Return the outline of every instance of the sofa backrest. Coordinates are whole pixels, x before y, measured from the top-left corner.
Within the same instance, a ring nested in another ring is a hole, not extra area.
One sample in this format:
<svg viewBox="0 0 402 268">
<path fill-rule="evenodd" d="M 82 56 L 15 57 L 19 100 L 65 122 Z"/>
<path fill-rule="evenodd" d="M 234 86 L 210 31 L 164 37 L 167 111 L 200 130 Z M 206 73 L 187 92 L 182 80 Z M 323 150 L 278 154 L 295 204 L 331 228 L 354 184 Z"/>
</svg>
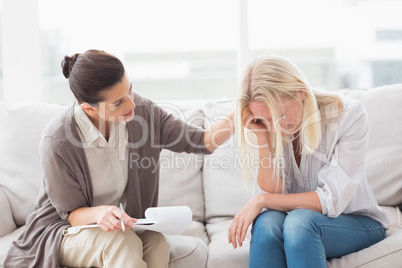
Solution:
<svg viewBox="0 0 402 268">
<path fill-rule="evenodd" d="M 369 120 L 369 142 L 366 166 L 367 178 L 377 200 L 380 205 L 396 206 L 402 206 L 402 84 L 397 84 L 393 85 L 385 86 L 364 90 L 342 90 L 337 92 L 341 95 L 346 96 L 360 101 L 366 109 Z"/>
<path fill-rule="evenodd" d="M 19 226 L 23 225 L 27 216 L 33 209 L 42 179 L 42 174 L 39 155 L 39 144 L 43 129 L 48 122 L 59 112 L 63 109 L 62 105 L 39 102 L 30 102 L 8 103 L 0 102 L 0 123 L 1 127 L 0 136 L 0 191 L 3 191 L 10 204 L 0 203 L 1 211 L 6 211 L 8 204 L 11 211 L 16 225 Z"/>
<path fill-rule="evenodd" d="M 231 217 L 237 213 L 245 203 L 249 200 L 250 196 L 249 186 L 242 176 L 241 167 L 250 168 L 250 163 L 240 158 L 235 145 L 234 134 L 228 141 L 223 144 L 212 154 L 205 157 L 203 168 L 203 176 L 206 220 L 209 221 L 216 217 Z M 214 101 L 207 104 L 204 108 L 206 127 L 221 119 L 225 119 L 227 114 L 235 110 L 235 101 L 228 100 L 228 101 L 223 100 L 221 101 Z"/>
<path fill-rule="evenodd" d="M 0 238 L 10 233 L 16 229 L 17 229 L 17 227 L 14 221 L 13 215 L 11 209 L 11 205 L 8 198 L 6 194 L 3 190 L 4 189 L 0 188 L 0 209 L 1 213 L 0 222 Z M 1 181 L 1 176 L 0 179 Z"/>
<path fill-rule="evenodd" d="M 204 222 L 205 216 L 202 175 L 203 159 L 203 155 L 181 153 L 177 153 L 163 149 L 160 156 L 160 173 L 159 196 L 158 206 L 175 206 L 186 205 L 190 207 L 193 213 L 193 220 Z M 203 127 L 204 123 L 204 115 L 201 109 L 187 105 L 178 105 L 163 103 L 157 103 L 166 111 L 196 126 Z"/>
</svg>

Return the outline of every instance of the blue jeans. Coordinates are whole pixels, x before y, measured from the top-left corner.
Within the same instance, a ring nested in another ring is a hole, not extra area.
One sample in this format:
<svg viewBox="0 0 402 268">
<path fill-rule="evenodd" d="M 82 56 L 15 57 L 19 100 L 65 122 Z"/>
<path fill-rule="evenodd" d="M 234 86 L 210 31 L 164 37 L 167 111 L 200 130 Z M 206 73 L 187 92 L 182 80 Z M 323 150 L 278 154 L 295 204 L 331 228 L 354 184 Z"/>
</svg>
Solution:
<svg viewBox="0 0 402 268">
<path fill-rule="evenodd" d="M 385 230 L 380 223 L 369 217 L 358 215 L 341 215 L 336 218 L 330 218 L 320 213 L 306 209 L 297 209 L 288 213 L 272 210 L 268 210 L 261 213 L 254 221 L 251 233 L 252 237 L 250 245 L 249 264 L 250 268 L 259 267 L 306 267 L 310 268 L 315 267 L 327 267 L 327 259 L 339 257 L 368 247 L 380 241 L 385 238 Z"/>
</svg>

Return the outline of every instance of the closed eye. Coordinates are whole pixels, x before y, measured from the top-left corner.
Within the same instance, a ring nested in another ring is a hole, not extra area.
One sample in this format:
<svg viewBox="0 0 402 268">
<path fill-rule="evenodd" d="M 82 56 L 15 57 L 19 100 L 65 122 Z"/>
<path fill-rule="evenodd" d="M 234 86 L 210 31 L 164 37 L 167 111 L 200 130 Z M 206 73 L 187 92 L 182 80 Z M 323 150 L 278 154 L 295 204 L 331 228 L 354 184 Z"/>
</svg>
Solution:
<svg viewBox="0 0 402 268">
<path fill-rule="evenodd" d="M 123 98 L 119 100 L 112 104 L 115 106 L 116 107 L 117 107 L 121 105 L 124 100 L 124 98 Z M 130 83 L 130 86 L 128 94 L 130 96 L 132 96 L 132 83 Z"/>
</svg>

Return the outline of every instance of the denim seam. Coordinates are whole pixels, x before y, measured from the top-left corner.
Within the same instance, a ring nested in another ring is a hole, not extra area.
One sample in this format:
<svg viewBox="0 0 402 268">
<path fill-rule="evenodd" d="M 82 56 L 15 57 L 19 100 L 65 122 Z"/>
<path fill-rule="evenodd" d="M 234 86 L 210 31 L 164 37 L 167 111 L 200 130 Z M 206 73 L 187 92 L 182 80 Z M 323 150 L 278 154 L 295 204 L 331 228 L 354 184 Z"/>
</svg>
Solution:
<svg viewBox="0 0 402 268">
<path fill-rule="evenodd" d="M 341 226 L 325 224 L 323 224 L 317 227 L 320 233 L 320 238 L 323 243 L 323 239 L 324 234 L 323 233 L 325 232 L 325 228 L 324 229 L 324 231 L 321 227 L 334 227 L 339 228 L 351 230 L 358 231 L 369 232 L 370 234 L 376 231 L 384 229 L 382 226 L 378 227 L 379 228 L 374 228 L 366 229 L 356 228 L 345 226 Z M 373 242 L 373 239 L 371 234 L 370 237 L 370 241 Z"/>
<path fill-rule="evenodd" d="M 374 228 L 367 229 L 357 228 L 346 226 L 335 225 L 325 224 L 319 224 L 321 225 L 317 226 L 320 230 L 321 232 L 321 227 L 334 227 L 346 229 L 352 230 L 367 231 L 375 231 L 385 229 L 382 226 Z"/>
</svg>

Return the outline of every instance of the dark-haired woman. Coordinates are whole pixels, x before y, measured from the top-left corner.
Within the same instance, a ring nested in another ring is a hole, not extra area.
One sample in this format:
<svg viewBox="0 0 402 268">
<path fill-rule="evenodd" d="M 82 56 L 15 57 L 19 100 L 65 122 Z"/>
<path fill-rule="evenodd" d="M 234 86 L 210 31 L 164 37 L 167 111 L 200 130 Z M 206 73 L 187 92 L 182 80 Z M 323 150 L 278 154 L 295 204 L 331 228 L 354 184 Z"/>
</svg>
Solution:
<svg viewBox="0 0 402 268">
<path fill-rule="evenodd" d="M 205 131 L 173 117 L 149 100 L 134 93 L 131 84 L 128 80 L 122 63 L 119 59 L 103 51 L 90 50 L 84 53 L 66 57 L 62 63 L 63 72 L 78 103 L 56 116 L 44 130 L 40 148 L 44 180 L 34 212 L 27 217 L 25 231 L 9 250 L 4 267 L 167 267 L 169 259 L 169 246 L 163 235 L 152 231 L 136 232 L 130 228 L 138 218 L 144 217 L 144 212 L 148 207 L 157 206 L 159 171 L 153 164 L 158 163 L 160 151 L 164 148 L 177 152 L 198 153 L 211 153 L 233 133 L 232 114 L 225 120 L 221 120 Z M 62 235 L 69 226 L 96 224 L 100 227 L 83 229 L 79 233 Z M 147 158 L 152 165 L 142 166 L 139 157 L 143 159 Z M 125 223 L 126 232 L 122 232 L 121 219 Z M 119 203 L 123 204 L 124 212 L 118 208 Z M 220 128 L 228 131 L 220 131 L 213 133 Z"/>
</svg>

